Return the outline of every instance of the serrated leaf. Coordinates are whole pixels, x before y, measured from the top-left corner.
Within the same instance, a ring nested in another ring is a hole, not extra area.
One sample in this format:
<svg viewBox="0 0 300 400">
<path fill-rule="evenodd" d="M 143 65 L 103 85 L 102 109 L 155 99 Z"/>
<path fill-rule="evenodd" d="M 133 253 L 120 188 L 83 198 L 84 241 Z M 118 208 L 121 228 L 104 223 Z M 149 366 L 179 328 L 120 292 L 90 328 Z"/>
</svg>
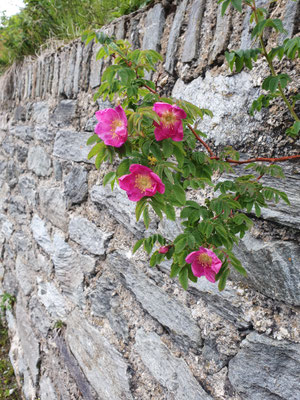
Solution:
<svg viewBox="0 0 300 400">
<path fill-rule="evenodd" d="M 133 254 L 141 247 L 144 241 L 144 237 L 143 239 L 139 239 L 135 244 L 132 251 Z"/>
<path fill-rule="evenodd" d="M 188 288 L 188 266 L 181 268 L 181 270 L 179 272 L 179 281 L 181 284 L 184 290 L 187 290 Z"/>
<path fill-rule="evenodd" d="M 103 149 L 105 148 L 105 146 L 104 142 L 99 142 L 101 143 L 97 143 L 90 151 L 87 158 L 89 159 L 93 157 L 99 152 Z"/>
<path fill-rule="evenodd" d="M 137 202 L 135 212 L 136 216 L 136 220 L 139 221 L 141 215 L 147 202 L 147 200 L 145 197 L 143 198 Z"/>
<path fill-rule="evenodd" d="M 177 264 L 173 263 L 171 267 L 170 278 L 172 278 L 176 277 L 181 269 L 181 267 Z"/>
<path fill-rule="evenodd" d="M 89 138 L 88 139 L 86 143 L 86 145 L 89 145 L 94 144 L 94 143 L 99 141 L 101 139 L 98 137 L 99 136 L 95 134 L 93 135 Z"/>
<path fill-rule="evenodd" d="M 228 268 L 226 269 L 225 270 L 221 276 L 219 280 L 218 287 L 219 291 L 223 291 L 225 288 L 227 279 L 230 273 L 230 269 Z"/>
<path fill-rule="evenodd" d="M 145 224 L 146 229 L 148 229 L 149 228 L 150 220 L 148 208 L 148 207 L 147 205 L 144 209 L 143 214 L 144 226 Z"/>
<path fill-rule="evenodd" d="M 108 183 L 113 179 L 115 178 L 116 174 L 114 171 L 110 171 L 112 172 L 109 172 L 104 176 L 103 181 L 103 186 L 104 186 Z"/>
</svg>

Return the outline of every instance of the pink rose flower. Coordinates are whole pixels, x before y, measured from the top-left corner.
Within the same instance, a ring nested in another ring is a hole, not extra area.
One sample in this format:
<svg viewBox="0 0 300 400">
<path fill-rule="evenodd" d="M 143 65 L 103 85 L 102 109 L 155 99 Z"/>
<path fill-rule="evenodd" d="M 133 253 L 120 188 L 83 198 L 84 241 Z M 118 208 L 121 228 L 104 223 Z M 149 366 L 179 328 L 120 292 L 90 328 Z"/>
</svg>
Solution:
<svg viewBox="0 0 300 400">
<path fill-rule="evenodd" d="M 191 265 L 193 274 L 197 277 L 205 276 L 210 282 L 215 282 L 215 276 L 219 271 L 222 265 L 222 261 L 215 255 L 215 253 L 208 249 L 199 246 L 199 251 L 192 252 L 186 257 L 185 261 Z"/>
<path fill-rule="evenodd" d="M 175 141 L 183 141 L 183 125 L 181 120 L 187 117 L 186 113 L 180 108 L 176 105 L 171 105 L 167 103 L 158 102 L 154 104 L 153 109 L 159 116 L 161 121 L 160 124 L 154 121 L 155 128 L 154 132 L 156 140 L 160 141 L 164 139 L 170 138 Z"/>
<path fill-rule="evenodd" d="M 169 250 L 169 246 L 163 246 L 159 248 L 158 253 L 162 254 L 166 254 Z"/>
<path fill-rule="evenodd" d="M 119 184 L 120 188 L 126 191 L 129 199 L 132 201 L 138 201 L 145 196 L 153 196 L 157 192 L 163 194 L 165 190 L 165 186 L 162 182 L 158 175 L 157 175 L 149 168 L 145 166 L 138 164 L 132 164 L 129 169 L 132 174 L 125 175 L 119 178 Z"/>
<path fill-rule="evenodd" d="M 110 108 L 98 111 L 95 113 L 96 117 L 99 121 L 95 128 L 95 133 L 103 140 L 105 144 L 115 147 L 121 147 L 126 141 L 128 136 L 127 127 L 127 120 L 126 115 L 122 107 L 119 105 L 114 109 Z"/>
</svg>

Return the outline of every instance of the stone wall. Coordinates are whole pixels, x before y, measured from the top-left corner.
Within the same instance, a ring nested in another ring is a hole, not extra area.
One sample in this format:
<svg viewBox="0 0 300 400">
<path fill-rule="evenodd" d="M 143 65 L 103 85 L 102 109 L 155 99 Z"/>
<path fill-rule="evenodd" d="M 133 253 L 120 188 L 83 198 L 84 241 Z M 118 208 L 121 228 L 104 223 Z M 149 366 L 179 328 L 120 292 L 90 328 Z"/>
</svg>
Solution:
<svg viewBox="0 0 300 400">
<path fill-rule="evenodd" d="M 110 105 L 104 102 L 93 103 L 93 94 L 100 83 L 103 62 L 95 59 L 98 46 L 92 43 L 86 47 L 78 40 L 53 51 L 49 49 L 36 58 L 15 66 L 0 79 L 0 136 L 1 140 L 0 167 L 0 238 L 1 254 L 0 269 L 1 291 L 16 295 L 15 307 L 6 313 L 12 342 L 10 356 L 26 399 L 56 400 L 81 399 L 156 399 L 196 400 L 205 399 L 300 399 L 299 369 L 300 337 L 300 252 L 299 241 L 300 211 L 299 190 L 300 168 L 297 162 L 285 165 L 286 180 L 270 183 L 285 190 L 291 199 L 292 207 L 280 204 L 265 211 L 236 250 L 248 272 L 248 278 L 242 281 L 234 276 L 223 293 L 202 278 L 186 292 L 168 276 L 170 266 L 166 263 L 152 270 L 143 251 L 131 254 L 133 243 L 144 234 L 143 224 L 135 221 L 133 205 L 122 191 L 101 186 L 101 181 L 109 166 L 97 171 L 87 156 L 89 149 L 85 144 L 95 125 L 94 111 Z M 299 141 L 288 138 L 283 133 L 290 119 L 280 103 L 274 103 L 273 109 L 250 118 L 246 110 L 259 92 L 258 86 L 267 71 L 261 62 L 250 73 L 230 74 L 224 62 L 225 48 L 247 48 L 251 43 L 248 11 L 241 17 L 231 9 L 223 19 L 214 0 L 183 0 L 159 2 L 131 15 L 119 19 L 105 28 L 106 32 L 130 40 L 133 46 L 160 50 L 166 59 L 154 75 L 161 90 L 214 110 L 213 120 L 205 119 L 200 127 L 216 145 L 233 144 L 246 155 L 266 154 L 270 156 L 299 153 Z M 289 35 L 296 34 L 300 5 L 291 1 L 272 4 L 271 16 L 282 16 Z M 153 223 L 151 228 L 171 237 L 179 230 L 177 224 L 163 221 Z M 297 69 L 288 62 L 283 66 L 296 76 Z"/>
</svg>

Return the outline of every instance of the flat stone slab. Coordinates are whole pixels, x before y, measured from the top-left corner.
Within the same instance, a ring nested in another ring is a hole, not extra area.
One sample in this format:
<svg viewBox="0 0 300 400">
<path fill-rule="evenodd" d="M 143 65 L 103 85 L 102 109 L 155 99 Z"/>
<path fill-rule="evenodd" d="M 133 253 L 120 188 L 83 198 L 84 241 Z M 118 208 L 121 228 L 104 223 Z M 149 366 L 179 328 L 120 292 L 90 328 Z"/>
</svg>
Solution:
<svg viewBox="0 0 300 400">
<path fill-rule="evenodd" d="M 53 155 L 66 160 L 71 161 L 84 162 L 92 164 L 94 161 L 87 158 L 88 154 L 91 149 L 92 148 L 86 145 L 87 139 L 91 136 L 90 133 L 82 133 L 74 131 L 68 130 L 59 130 L 56 135 L 54 144 Z"/>
<path fill-rule="evenodd" d="M 189 18 L 188 27 L 185 35 L 185 39 L 182 57 L 182 62 L 190 62 L 197 57 L 197 52 L 199 44 L 199 37 L 202 20 L 204 9 L 206 4 L 205 0 L 194 0 L 191 9 Z"/>
<path fill-rule="evenodd" d="M 165 17 L 164 14 L 164 9 L 160 3 L 157 3 L 153 8 L 149 10 L 147 15 L 146 22 L 145 32 L 142 45 L 142 49 L 145 50 L 151 49 L 157 51 L 158 51 L 161 37 L 164 26 Z"/>
<path fill-rule="evenodd" d="M 47 152 L 40 146 L 36 146 L 29 149 L 27 162 L 28 164 L 28 169 L 33 171 L 36 175 L 41 176 L 43 177 L 48 176 L 51 174 L 51 160 Z"/>
<path fill-rule="evenodd" d="M 291 343 L 286 341 L 278 341 L 254 332 L 248 335 L 241 345 L 241 349 L 238 353 L 229 363 L 229 379 L 234 388 L 242 398 L 247 399 L 264 400 L 268 399 L 273 400 L 281 399 L 298 400 L 300 397 L 300 381 L 299 377 L 300 365 L 300 345 Z"/>
<path fill-rule="evenodd" d="M 69 234 L 71 239 L 83 246 L 83 248 L 87 250 L 91 253 L 97 255 L 104 255 L 106 251 L 108 240 L 113 236 L 113 232 L 108 233 L 103 231 L 94 224 L 85 218 L 79 217 L 75 217 L 70 220 L 69 229 Z"/>
<path fill-rule="evenodd" d="M 241 261 L 248 274 L 248 279 L 258 291 L 274 299 L 277 299 L 293 305 L 300 305 L 300 247 L 292 242 L 284 241 L 263 242 L 252 237 L 250 233 L 246 233 L 245 237 L 241 240 L 238 246 L 236 246 L 234 251 L 236 255 Z"/>
<path fill-rule="evenodd" d="M 72 352 L 90 383 L 93 387 L 101 400 L 124 399 L 129 400 L 133 398 L 130 392 L 129 379 L 127 372 L 128 366 L 123 357 L 107 339 L 106 337 L 102 336 L 98 330 L 79 314 L 74 311 L 67 322 L 66 340 Z"/>
<path fill-rule="evenodd" d="M 183 359 L 175 357 L 167 347 L 162 342 L 159 336 L 155 332 L 146 333 L 142 327 L 137 331 L 136 338 L 136 342 L 134 346 L 135 351 L 139 354 L 143 362 L 153 376 L 161 385 L 165 387 L 175 400 L 206 400 L 213 399 L 203 389 L 192 374 L 188 366 Z"/>
<path fill-rule="evenodd" d="M 145 275 L 145 273 L 141 272 L 129 261 L 123 257 L 114 253 L 113 255 L 109 255 L 108 262 L 113 266 L 115 270 L 120 272 L 125 278 L 126 284 L 136 297 L 137 300 L 148 313 L 164 326 L 171 330 L 176 335 L 186 338 L 190 341 L 200 345 L 201 339 L 200 329 L 195 321 L 191 317 L 189 309 L 182 304 L 171 297 L 162 289 L 158 286 L 154 284 L 152 280 Z"/>
</svg>

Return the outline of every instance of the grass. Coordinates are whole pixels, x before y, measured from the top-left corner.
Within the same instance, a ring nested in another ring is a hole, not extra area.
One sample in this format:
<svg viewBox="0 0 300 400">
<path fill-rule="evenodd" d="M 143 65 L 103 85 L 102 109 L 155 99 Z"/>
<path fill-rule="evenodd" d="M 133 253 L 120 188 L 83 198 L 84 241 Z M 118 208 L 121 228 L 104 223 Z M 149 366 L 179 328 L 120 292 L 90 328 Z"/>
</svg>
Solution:
<svg viewBox="0 0 300 400">
<path fill-rule="evenodd" d="M 8 355 L 10 347 L 8 332 L 0 316 L 0 400 L 20 400 L 21 396 L 18 388 L 14 374 L 14 371 L 9 359 Z"/>
</svg>

